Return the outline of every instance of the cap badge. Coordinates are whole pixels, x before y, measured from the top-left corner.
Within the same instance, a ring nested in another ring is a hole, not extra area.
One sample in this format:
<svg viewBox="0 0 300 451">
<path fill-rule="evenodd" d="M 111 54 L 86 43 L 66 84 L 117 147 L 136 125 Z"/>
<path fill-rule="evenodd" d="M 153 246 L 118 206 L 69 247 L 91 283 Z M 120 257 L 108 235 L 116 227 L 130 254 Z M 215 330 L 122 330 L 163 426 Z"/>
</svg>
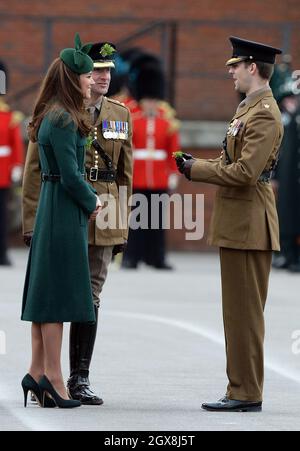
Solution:
<svg viewBox="0 0 300 451">
<path fill-rule="evenodd" d="M 116 51 L 110 44 L 106 43 L 101 48 L 100 52 L 99 52 L 103 58 L 113 55 Z"/>
</svg>

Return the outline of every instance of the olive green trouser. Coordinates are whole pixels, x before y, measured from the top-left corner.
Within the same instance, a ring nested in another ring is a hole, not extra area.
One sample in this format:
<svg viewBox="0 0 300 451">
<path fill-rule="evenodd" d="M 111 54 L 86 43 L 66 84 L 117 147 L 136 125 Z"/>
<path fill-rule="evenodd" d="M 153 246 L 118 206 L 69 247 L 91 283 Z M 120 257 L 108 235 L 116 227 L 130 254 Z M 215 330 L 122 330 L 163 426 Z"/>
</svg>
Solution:
<svg viewBox="0 0 300 451">
<path fill-rule="evenodd" d="M 99 308 L 100 304 L 100 296 L 107 276 L 108 270 L 109 265 L 112 259 L 112 252 L 114 246 L 101 246 L 89 245 L 88 251 L 89 255 L 89 262 L 92 291 L 94 305 Z"/>
<path fill-rule="evenodd" d="M 226 346 L 227 366 L 227 372 L 229 383 L 227 390 L 227 398 L 246 401 L 262 401 L 264 374 L 264 337 L 265 333 L 264 320 L 264 310 L 267 296 L 272 254 L 272 251 L 233 250 L 235 249 L 220 248 L 222 287 L 223 314 Z"/>
</svg>

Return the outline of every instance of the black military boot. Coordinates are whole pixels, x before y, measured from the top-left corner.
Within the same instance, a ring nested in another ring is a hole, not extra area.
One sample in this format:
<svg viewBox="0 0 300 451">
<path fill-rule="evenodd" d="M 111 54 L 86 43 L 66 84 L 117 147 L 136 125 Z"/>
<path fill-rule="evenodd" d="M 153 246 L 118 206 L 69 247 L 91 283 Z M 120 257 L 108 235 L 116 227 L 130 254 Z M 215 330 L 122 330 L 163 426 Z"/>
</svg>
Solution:
<svg viewBox="0 0 300 451">
<path fill-rule="evenodd" d="M 70 329 L 70 377 L 67 384 L 69 393 L 72 399 L 79 400 L 84 405 L 99 405 L 103 404 L 103 400 L 94 393 L 90 388 L 89 375 L 89 370 L 95 342 L 98 323 L 98 308 L 95 307 L 96 322 L 92 324 L 90 323 L 72 323 Z"/>
</svg>

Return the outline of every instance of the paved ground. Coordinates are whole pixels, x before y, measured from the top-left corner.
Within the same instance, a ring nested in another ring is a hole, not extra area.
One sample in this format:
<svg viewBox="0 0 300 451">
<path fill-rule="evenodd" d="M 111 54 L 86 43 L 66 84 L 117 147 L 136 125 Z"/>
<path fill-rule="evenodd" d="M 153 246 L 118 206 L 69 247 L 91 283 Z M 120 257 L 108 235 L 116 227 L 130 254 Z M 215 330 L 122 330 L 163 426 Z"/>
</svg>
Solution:
<svg viewBox="0 0 300 451">
<path fill-rule="evenodd" d="M 219 265 L 217 256 L 200 254 L 172 254 L 169 259 L 176 267 L 176 271 L 171 273 L 158 272 L 143 268 L 137 271 L 112 270 L 105 288 L 101 323 L 92 370 L 93 387 L 104 397 L 105 403 L 102 407 L 82 407 L 71 411 L 42 409 L 31 405 L 25 410 L 22 405 L 22 396 L 20 382 L 27 369 L 29 361 L 29 324 L 19 321 L 21 297 L 27 256 L 26 251 L 18 250 L 11 253 L 16 266 L 11 269 L 0 269 L 0 330 L 6 335 L 6 354 L 0 356 L 0 430 L 60 430 L 147 431 L 258 430 L 300 430 L 300 353 L 300 343 L 296 343 L 300 336 L 300 276 L 279 272 L 273 272 L 266 316 L 267 321 L 266 340 L 266 377 L 264 411 L 258 414 L 219 414 L 203 412 L 200 408 L 202 401 L 213 401 L 224 394 L 226 384 L 222 322 L 220 303 Z M 68 375 L 67 346 L 67 325 L 63 353 L 64 361 L 64 374 Z M 3 335 L 0 331 L 0 353 L 4 351 Z"/>
</svg>

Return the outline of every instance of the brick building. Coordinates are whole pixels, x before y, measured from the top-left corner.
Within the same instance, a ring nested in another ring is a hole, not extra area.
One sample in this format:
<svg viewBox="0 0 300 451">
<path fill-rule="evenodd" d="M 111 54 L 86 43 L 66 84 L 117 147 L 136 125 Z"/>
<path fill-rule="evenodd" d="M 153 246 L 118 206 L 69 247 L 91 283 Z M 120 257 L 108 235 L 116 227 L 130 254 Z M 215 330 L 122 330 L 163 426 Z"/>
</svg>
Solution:
<svg viewBox="0 0 300 451">
<path fill-rule="evenodd" d="M 218 155 L 226 122 L 231 118 L 238 100 L 223 63 L 231 52 L 228 36 L 235 35 L 271 44 L 281 48 L 292 55 L 294 69 L 300 68 L 300 35 L 299 31 L 300 17 L 299 0 L 289 0 L 282 2 L 275 0 L 254 0 L 250 3 L 233 0 L 153 0 L 149 2 L 142 0 L 116 0 L 106 3 L 93 0 L 80 1 L 76 0 L 68 1 L 49 0 L 45 2 L 34 0 L 0 0 L 0 58 L 6 61 L 10 71 L 10 82 L 8 97 L 14 107 L 30 114 L 38 84 L 50 63 L 63 47 L 72 46 L 74 33 L 78 30 L 83 41 L 106 40 L 116 42 L 119 47 L 141 46 L 162 56 L 171 81 L 170 98 L 177 110 L 183 126 L 183 147 L 193 151 L 196 156 L 211 157 Z M 200 184 L 189 184 L 182 179 L 179 188 L 180 192 L 200 192 L 205 194 L 206 199 L 205 220 L 205 231 L 210 217 L 214 187 Z M 183 242 L 183 232 L 173 231 L 170 235 L 171 248 L 205 249 L 205 239 L 198 242 Z"/>
</svg>

